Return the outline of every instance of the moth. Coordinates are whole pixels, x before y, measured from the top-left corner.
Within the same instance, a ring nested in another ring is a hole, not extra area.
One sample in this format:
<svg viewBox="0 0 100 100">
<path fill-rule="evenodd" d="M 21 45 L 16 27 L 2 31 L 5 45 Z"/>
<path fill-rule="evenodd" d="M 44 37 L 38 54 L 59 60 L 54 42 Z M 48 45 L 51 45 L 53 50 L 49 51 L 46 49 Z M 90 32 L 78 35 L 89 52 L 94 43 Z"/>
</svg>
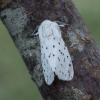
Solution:
<svg viewBox="0 0 100 100">
<path fill-rule="evenodd" d="M 38 29 L 38 33 L 37 34 L 39 35 L 41 50 L 41 61 L 43 69 L 43 72 L 45 80 L 48 85 L 51 85 L 54 80 L 55 75 L 57 75 L 57 77 L 61 80 L 65 81 L 69 81 L 73 79 L 74 72 L 73 70 L 73 66 L 71 58 L 67 48 L 64 42 L 61 34 L 61 30 L 60 27 L 56 22 L 48 20 L 44 20 L 40 25 Z"/>
</svg>

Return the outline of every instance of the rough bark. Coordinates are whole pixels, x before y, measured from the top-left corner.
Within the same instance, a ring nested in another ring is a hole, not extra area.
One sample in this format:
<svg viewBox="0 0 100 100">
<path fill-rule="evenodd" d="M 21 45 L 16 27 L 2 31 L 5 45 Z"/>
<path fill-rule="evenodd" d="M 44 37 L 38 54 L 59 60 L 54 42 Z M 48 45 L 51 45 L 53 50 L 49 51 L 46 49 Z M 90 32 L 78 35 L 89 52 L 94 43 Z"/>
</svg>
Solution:
<svg viewBox="0 0 100 100">
<path fill-rule="evenodd" d="M 44 100 L 99 100 L 100 98 L 100 50 L 92 38 L 81 17 L 71 0 L 1 0 L 0 5 L 0 17 L 3 22 L 7 28 L 14 42 L 25 62 L 29 71 L 33 81 L 36 83 L 39 90 Z M 42 71 L 40 55 L 40 44 L 39 37 L 37 36 L 31 36 L 31 34 L 44 19 L 48 19 L 54 21 L 60 21 L 66 23 L 68 23 L 68 26 L 65 26 L 62 30 L 62 35 L 65 42 L 69 50 L 71 56 L 73 60 L 74 70 L 75 74 L 73 80 L 69 82 L 65 81 L 61 81 L 57 78 L 55 78 L 55 80 L 51 86 L 50 84 L 50 86 L 45 83 Z"/>
</svg>

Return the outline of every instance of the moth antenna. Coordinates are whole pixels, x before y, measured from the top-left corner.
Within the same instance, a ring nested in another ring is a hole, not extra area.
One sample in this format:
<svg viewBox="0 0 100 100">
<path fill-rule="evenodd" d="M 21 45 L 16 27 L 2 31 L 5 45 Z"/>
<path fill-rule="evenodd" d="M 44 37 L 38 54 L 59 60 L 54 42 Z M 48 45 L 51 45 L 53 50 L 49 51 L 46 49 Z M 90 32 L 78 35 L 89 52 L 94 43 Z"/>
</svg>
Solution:
<svg viewBox="0 0 100 100">
<path fill-rule="evenodd" d="M 31 36 L 38 35 L 38 32 L 35 31 L 40 27 L 38 25 L 36 28 L 31 35 Z M 36 33 L 35 34 L 35 32 L 36 32 Z"/>
<path fill-rule="evenodd" d="M 63 27 L 66 25 L 68 25 L 66 26 L 70 25 L 63 22 L 59 21 L 52 21 L 58 23 L 58 26 Z"/>
</svg>

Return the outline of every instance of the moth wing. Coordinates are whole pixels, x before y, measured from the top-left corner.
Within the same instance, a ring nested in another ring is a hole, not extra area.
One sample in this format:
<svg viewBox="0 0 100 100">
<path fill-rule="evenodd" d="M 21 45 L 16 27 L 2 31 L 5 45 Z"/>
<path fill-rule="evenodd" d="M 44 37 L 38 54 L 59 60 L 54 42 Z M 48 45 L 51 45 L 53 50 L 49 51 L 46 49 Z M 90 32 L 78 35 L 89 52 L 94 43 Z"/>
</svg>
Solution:
<svg viewBox="0 0 100 100">
<path fill-rule="evenodd" d="M 69 54 L 67 47 L 66 47 L 64 42 L 62 38 L 54 38 L 53 37 L 52 42 L 50 45 L 52 57 L 52 60 L 50 60 L 51 62 L 50 63 L 52 64 L 50 64 L 52 68 L 52 69 L 58 77 L 60 80 L 67 80 L 68 81 L 72 79 L 74 74 L 73 70 L 73 66 L 70 55 Z"/>
<path fill-rule="evenodd" d="M 41 46 L 41 54 L 42 64 L 44 76 L 45 80 L 48 85 L 52 84 L 52 83 L 54 80 L 54 73 L 51 67 L 50 62 L 51 58 L 48 56 L 50 56 L 50 52 L 48 52 L 48 50 L 51 51 L 48 49 L 50 49 L 45 41 Z"/>
</svg>

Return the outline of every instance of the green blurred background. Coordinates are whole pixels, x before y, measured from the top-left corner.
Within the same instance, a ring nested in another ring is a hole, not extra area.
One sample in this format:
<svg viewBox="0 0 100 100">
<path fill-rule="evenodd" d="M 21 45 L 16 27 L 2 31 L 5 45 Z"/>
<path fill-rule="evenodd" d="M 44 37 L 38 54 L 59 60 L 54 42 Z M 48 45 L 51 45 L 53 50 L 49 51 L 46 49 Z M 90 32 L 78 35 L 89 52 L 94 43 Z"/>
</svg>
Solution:
<svg viewBox="0 0 100 100">
<path fill-rule="evenodd" d="M 31 79 L 31 78 L 27 69 L 15 46 L 7 31 L 5 27 L 0 20 L 0 100 L 42 100 L 42 98 L 36 86 Z M 85 23 L 87 26 L 98 45 L 100 48 L 100 0 L 73 0 L 77 8 L 85 22 Z"/>
</svg>

